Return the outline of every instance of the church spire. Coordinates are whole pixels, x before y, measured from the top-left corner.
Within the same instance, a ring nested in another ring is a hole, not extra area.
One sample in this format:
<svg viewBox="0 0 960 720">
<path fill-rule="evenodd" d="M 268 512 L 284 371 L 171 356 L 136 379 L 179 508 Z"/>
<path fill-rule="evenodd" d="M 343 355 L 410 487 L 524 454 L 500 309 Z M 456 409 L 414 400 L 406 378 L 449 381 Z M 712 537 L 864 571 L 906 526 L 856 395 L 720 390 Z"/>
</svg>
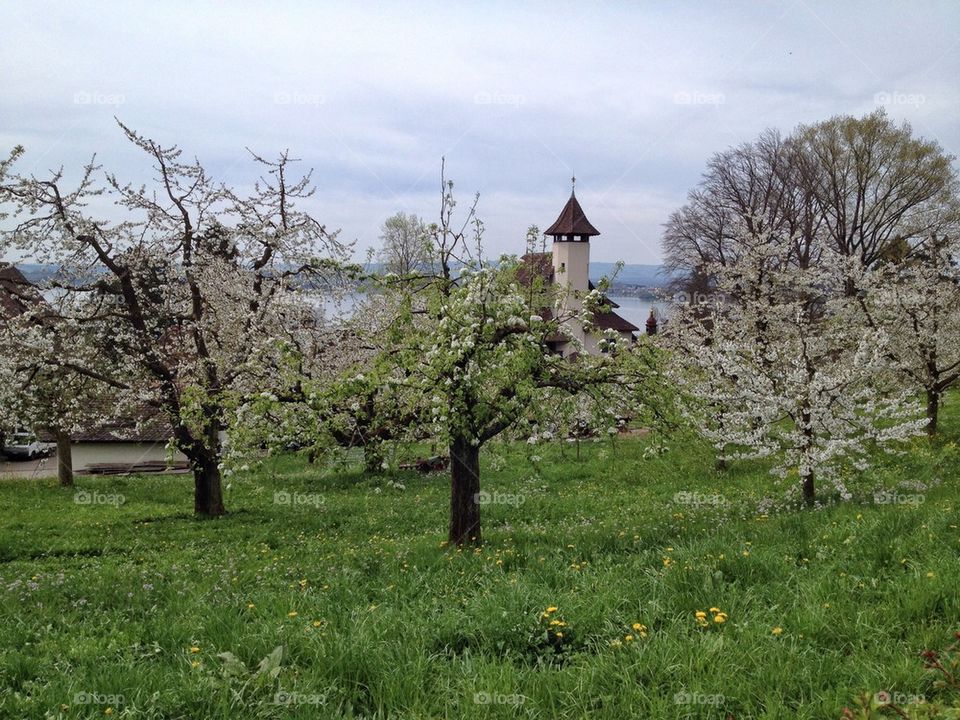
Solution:
<svg viewBox="0 0 960 720">
<path fill-rule="evenodd" d="M 545 231 L 545 235 L 553 236 L 555 242 L 574 241 L 587 241 L 590 237 L 600 235 L 599 231 L 589 222 L 575 195 L 575 185 L 576 179 L 574 175 L 571 179 L 572 186 L 571 195 L 556 222 Z"/>
</svg>

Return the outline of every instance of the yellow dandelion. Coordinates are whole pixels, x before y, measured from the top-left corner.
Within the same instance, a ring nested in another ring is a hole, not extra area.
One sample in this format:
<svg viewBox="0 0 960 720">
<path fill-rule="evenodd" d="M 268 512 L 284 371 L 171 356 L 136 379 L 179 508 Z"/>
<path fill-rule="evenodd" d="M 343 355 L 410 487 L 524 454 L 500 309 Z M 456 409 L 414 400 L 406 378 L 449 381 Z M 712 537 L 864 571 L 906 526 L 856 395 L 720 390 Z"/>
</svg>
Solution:
<svg viewBox="0 0 960 720">
<path fill-rule="evenodd" d="M 191 654 L 196 654 L 200 652 L 200 648 L 196 646 L 193 646 L 189 648 Z"/>
<path fill-rule="evenodd" d="M 714 616 L 714 622 L 718 624 L 722 624 L 726 622 L 727 618 L 727 613 L 720 613 Z"/>
<path fill-rule="evenodd" d="M 556 632 L 555 635 L 555 637 L 559 638 L 563 638 L 564 636 L 563 632 Z"/>
<path fill-rule="evenodd" d="M 771 632 L 774 636 L 778 636 L 782 634 L 783 630 L 783 628 L 778 626 L 773 628 L 772 628 Z"/>
<path fill-rule="evenodd" d="M 200 666 L 201 662 L 195 660 L 191 662 L 191 666 L 192 668 L 196 668 Z"/>
<path fill-rule="evenodd" d="M 553 613 L 557 611 L 559 607 L 553 606 L 551 606 L 546 609 L 546 613 Z"/>
<path fill-rule="evenodd" d="M 695 613 L 695 617 L 699 619 L 702 619 L 706 617 L 706 613 L 702 611 L 696 611 Z"/>
<path fill-rule="evenodd" d="M 112 707 L 107 707 L 104 711 L 104 715 L 111 716 L 114 712 L 114 711 Z"/>
<path fill-rule="evenodd" d="M 629 634 L 625 635 L 624 640 L 627 642 L 631 642 L 634 640 L 634 636 L 632 634 Z"/>
<path fill-rule="evenodd" d="M 253 609 L 255 608 L 255 604 L 253 603 L 248 603 L 247 605 L 247 609 Z"/>
<path fill-rule="evenodd" d="M 292 611 L 288 612 L 287 616 L 291 618 L 294 618 L 298 616 L 298 612 L 294 610 L 295 611 Z"/>
<path fill-rule="evenodd" d="M 717 614 L 715 613 L 719 613 L 722 611 L 718 608 L 716 607 L 712 607 L 708 610 L 712 613 Z"/>
<path fill-rule="evenodd" d="M 638 631 L 646 629 L 644 625 L 640 623 L 635 623 L 631 626 L 634 631 Z"/>
</svg>

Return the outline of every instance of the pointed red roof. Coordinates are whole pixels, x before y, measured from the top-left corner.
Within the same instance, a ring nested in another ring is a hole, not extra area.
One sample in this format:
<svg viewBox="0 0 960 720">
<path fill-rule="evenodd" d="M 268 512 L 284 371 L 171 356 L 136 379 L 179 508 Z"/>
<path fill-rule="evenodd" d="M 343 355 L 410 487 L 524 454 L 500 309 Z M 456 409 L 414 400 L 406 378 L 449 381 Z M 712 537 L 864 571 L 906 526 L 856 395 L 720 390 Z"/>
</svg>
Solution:
<svg viewBox="0 0 960 720">
<path fill-rule="evenodd" d="M 545 231 L 545 235 L 562 236 L 596 236 L 600 234 L 588 220 L 574 194 L 573 192 L 557 220 L 552 226 Z"/>
</svg>

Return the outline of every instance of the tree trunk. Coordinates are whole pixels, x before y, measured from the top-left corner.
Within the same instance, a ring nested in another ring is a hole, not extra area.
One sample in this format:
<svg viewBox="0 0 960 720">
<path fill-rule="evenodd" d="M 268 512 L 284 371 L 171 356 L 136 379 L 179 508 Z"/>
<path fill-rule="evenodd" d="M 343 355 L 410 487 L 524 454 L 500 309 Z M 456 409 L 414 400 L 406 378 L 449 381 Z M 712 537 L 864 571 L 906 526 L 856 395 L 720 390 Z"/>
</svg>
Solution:
<svg viewBox="0 0 960 720">
<path fill-rule="evenodd" d="M 812 507 L 815 502 L 815 478 L 813 470 L 808 470 L 802 477 L 802 491 L 804 501 L 807 507 Z"/>
<path fill-rule="evenodd" d="M 480 479 L 479 446 L 472 445 L 466 438 L 458 437 L 452 440 L 450 444 L 451 478 L 451 494 L 449 538 L 450 543 L 457 545 L 470 544 L 478 545 L 482 543 L 480 519 Z"/>
<path fill-rule="evenodd" d="M 69 434 L 61 430 L 56 430 L 54 433 L 56 441 L 56 449 L 58 472 L 58 477 L 60 485 L 64 487 L 72 487 L 74 483 L 74 476 L 72 462 L 72 448 Z"/>
<path fill-rule="evenodd" d="M 940 400 L 940 393 L 932 389 L 927 389 L 927 403 L 926 410 L 927 422 L 926 431 L 928 436 L 932 437 L 936 435 L 938 430 L 938 419 Z"/>
<path fill-rule="evenodd" d="M 845 293 L 846 297 L 855 297 L 858 291 L 855 280 L 851 277 L 846 277 L 844 283 L 845 289 Z"/>
<path fill-rule="evenodd" d="M 812 412 L 806 407 L 801 414 L 804 440 L 803 451 L 804 462 L 808 461 L 814 445 L 814 435 L 812 423 Z M 808 508 L 813 506 L 815 502 L 815 473 L 813 467 L 807 464 L 806 468 L 801 475 L 803 500 Z"/>
<path fill-rule="evenodd" d="M 214 517 L 225 514 L 225 510 L 222 497 L 221 476 L 217 454 L 213 453 L 204 453 L 201 458 L 193 461 L 193 469 L 195 484 L 195 514 L 199 516 Z"/>
</svg>

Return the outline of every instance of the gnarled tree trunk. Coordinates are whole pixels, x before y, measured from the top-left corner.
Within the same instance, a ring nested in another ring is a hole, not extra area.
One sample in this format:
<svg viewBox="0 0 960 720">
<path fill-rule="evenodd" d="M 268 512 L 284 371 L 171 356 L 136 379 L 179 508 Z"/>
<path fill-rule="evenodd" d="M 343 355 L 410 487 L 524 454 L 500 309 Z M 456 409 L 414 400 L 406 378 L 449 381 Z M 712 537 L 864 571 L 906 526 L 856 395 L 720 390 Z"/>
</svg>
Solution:
<svg viewBox="0 0 960 720">
<path fill-rule="evenodd" d="M 204 452 L 199 459 L 193 459 L 193 471 L 195 483 L 195 514 L 201 516 L 215 517 L 225 514 L 225 510 L 222 497 L 221 476 L 219 465 L 219 459 L 214 453 Z"/>
<path fill-rule="evenodd" d="M 205 458 L 199 462 L 194 461 L 193 470 L 193 514 L 215 517 L 226 512 L 223 507 L 223 493 L 220 483 L 220 468 L 216 458 Z"/>
<path fill-rule="evenodd" d="M 465 437 L 454 437 L 450 443 L 451 493 L 449 541 L 457 545 L 469 544 L 480 545 L 482 541 L 481 533 L 479 496 L 480 490 L 480 479 L 479 446 L 471 444 Z"/>
<path fill-rule="evenodd" d="M 222 451 L 219 430 L 212 424 L 199 438 L 182 425 L 175 426 L 174 431 L 177 445 L 189 460 L 193 471 L 195 485 L 194 492 L 194 515 L 205 517 L 217 517 L 225 514 L 222 491 L 220 463 Z"/>
</svg>

